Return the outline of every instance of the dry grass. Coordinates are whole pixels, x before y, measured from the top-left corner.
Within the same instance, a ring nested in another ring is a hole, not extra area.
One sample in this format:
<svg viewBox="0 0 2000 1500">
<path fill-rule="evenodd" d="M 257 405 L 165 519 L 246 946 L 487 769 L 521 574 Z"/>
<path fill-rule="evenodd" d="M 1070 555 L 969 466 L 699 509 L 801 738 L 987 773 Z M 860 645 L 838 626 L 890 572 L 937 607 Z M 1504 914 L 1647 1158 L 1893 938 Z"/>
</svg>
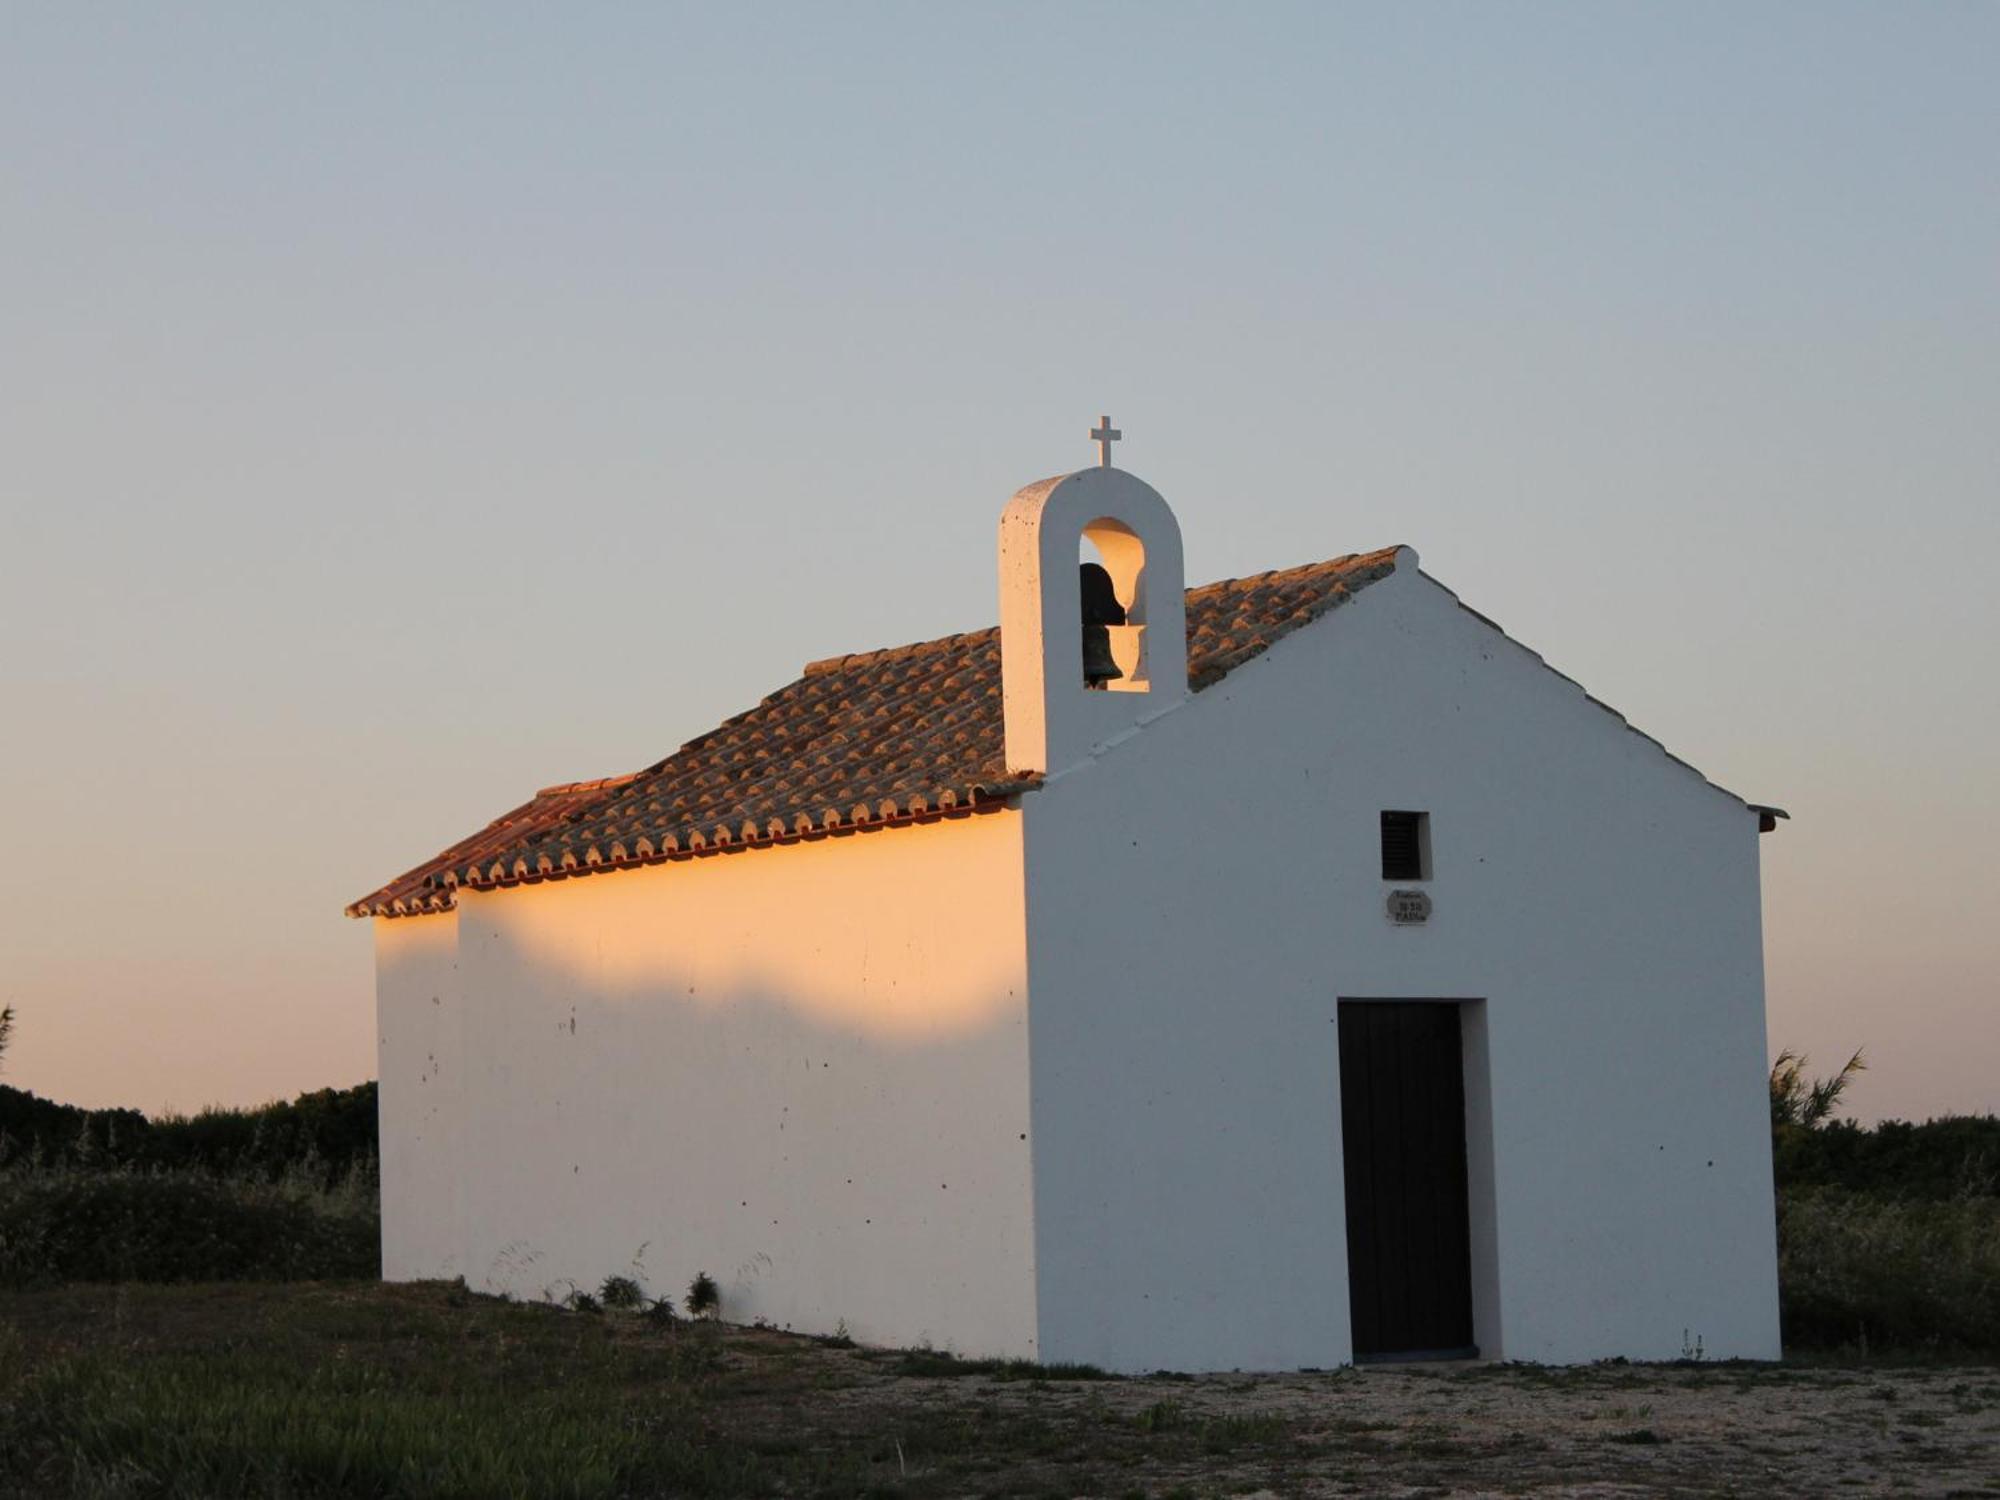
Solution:
<svg viewBox="0 0 2000 1500">
<path fill-rule="evenodd" d="M 469 1296 L 453 1287 L 295 1286 L 77 1287 L 0 1295 L 0 1494 L 23 1496 L 630 1496 L 653 1495 L 1107 1496 L 1523 1493 L 1612 1494 L 1910 1492 L 2000 1495 L 2000 1368 L 1949 1365 L 1607 1366 L 1578 1370 L 1472 1365 L 1250 1377 L 1104 1379 L 1096 1372 L 952 1361 L 707 1323 L 659 1325 L 630 1312 L 584 1315 Z"/>
</svg>

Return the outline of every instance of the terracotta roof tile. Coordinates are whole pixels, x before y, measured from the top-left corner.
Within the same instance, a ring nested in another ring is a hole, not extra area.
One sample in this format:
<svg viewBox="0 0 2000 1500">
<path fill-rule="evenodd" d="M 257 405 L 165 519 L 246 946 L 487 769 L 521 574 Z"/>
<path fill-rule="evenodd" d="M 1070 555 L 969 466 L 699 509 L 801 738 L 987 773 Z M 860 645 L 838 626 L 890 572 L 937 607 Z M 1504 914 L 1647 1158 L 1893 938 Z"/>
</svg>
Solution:
<svg viewBox="0 0 2000 1500">
<path fill-rule="evenodd" d="M 540 790 L 530 800 L 347 908 L 349 915 L 413 915 L 449 909 L 453 902 L 452 891 L 436 879 L 443 871 L 491 860 L 504 854 L 605 797 L 635 778 L 625 776 L 553 786 Z"/>
<path fill-rule="evenodd" d="M 794 682 L 656 764 L 631 775 L 544 789 L 532 800 L 347 908 L 352 916 L 413 915 L 450 908 L 455 885 L 487 886 L 611 869 L 718 848 L 767 843 L 994 807 L 1038 784 L 1006 770 L 998 630 L 987 630 L 812 662 Z M 1190 589 L 1187 599 L 1190 686 L 1198 692 L 1395 569 L 1395 548 Z"/>
</svg>

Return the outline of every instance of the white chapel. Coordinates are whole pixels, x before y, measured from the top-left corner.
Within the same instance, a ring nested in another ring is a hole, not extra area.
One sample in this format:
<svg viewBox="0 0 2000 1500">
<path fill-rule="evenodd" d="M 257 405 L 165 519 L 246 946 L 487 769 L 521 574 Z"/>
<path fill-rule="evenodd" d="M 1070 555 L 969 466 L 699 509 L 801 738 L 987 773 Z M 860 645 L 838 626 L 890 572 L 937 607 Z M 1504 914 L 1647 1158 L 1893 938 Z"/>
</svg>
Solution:
<svg viewBox="0 0 2000 1500">
<path fill-rule="evenodd" d="M 1178 522 L 1159 492 L 1111 463 L 1106 418 L 1097 465 L 1020 489 L 999 517 L 998 628 L 817 661 L 751 708 L 635 773 L 554 786 L 347 909 L 376 930 L 384 1274 L 540 1298 L 626 1274 L 664 1295 L 711 1274 L 727 1318 L 863 1340 L 1133 1371 L 1316 1368 L 1379 1358 L 1775 1358 L 1779 1344 L 1757 841 L 1780 814 L 1716 786 L 1468 607 L 1399 546 L 1187 589 Z"/>
</svg>

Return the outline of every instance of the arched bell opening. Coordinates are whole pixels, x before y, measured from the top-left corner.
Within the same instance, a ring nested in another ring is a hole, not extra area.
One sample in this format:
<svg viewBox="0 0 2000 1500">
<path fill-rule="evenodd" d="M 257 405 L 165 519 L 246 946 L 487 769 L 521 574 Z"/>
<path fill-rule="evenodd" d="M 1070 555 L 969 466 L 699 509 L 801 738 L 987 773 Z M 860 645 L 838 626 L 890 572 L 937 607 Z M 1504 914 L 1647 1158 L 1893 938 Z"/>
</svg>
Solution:
<svg viewBox="0 0 2000 1500">
<path fill-rule="evenodd" d="M 1152 688 L 1146 662 L 1145 547 L 1133 529 L 1111 517 L 1100 517 L 1086 524 L 1078 543 L 1082 641 L 1082 675 L 1085 688 L 1095 691 L 1146 692 Z"/>
<path fill-rule="evenodd" d="M 1181 536 L 1172 512 L 1156 491 L 1123 470 L 1098 466 L 1038 482 L 1017 492 L 1001 515 L 998 532 L 1001 617 L 1001 659 L 1008 769 L 1023 774 L 1059 774 L 1141 723 L 1152 721 L 1188 696 Z M 1077 567 L 1087 560 L 1104 571 L 1090 587 L 1102 607 L 1105 581 L 1125 623 L 1102 623 L 1102 642 L 1120 676 L 1093 670 L 1097 687 L 1087 687 L 1082 652 L 1083 592 Z"/>
</svg>

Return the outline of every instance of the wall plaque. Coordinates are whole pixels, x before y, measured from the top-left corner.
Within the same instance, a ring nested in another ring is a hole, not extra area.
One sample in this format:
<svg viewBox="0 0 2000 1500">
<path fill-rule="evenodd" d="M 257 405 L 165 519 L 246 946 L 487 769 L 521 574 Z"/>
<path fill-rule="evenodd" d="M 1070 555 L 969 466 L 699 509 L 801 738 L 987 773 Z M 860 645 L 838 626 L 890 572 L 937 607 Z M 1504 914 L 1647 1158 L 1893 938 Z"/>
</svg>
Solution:
<svg viewBox="0 0 2000 1500">
<path fill-rule="evenodd" d="M 1387 913 L 1393 924 L 1400 925 L 1420 925 L 1427 922 L 1432 912 L 1431 898 L 1424 890 L 1392 890 L 1387 896 Z"/>
</svg>

